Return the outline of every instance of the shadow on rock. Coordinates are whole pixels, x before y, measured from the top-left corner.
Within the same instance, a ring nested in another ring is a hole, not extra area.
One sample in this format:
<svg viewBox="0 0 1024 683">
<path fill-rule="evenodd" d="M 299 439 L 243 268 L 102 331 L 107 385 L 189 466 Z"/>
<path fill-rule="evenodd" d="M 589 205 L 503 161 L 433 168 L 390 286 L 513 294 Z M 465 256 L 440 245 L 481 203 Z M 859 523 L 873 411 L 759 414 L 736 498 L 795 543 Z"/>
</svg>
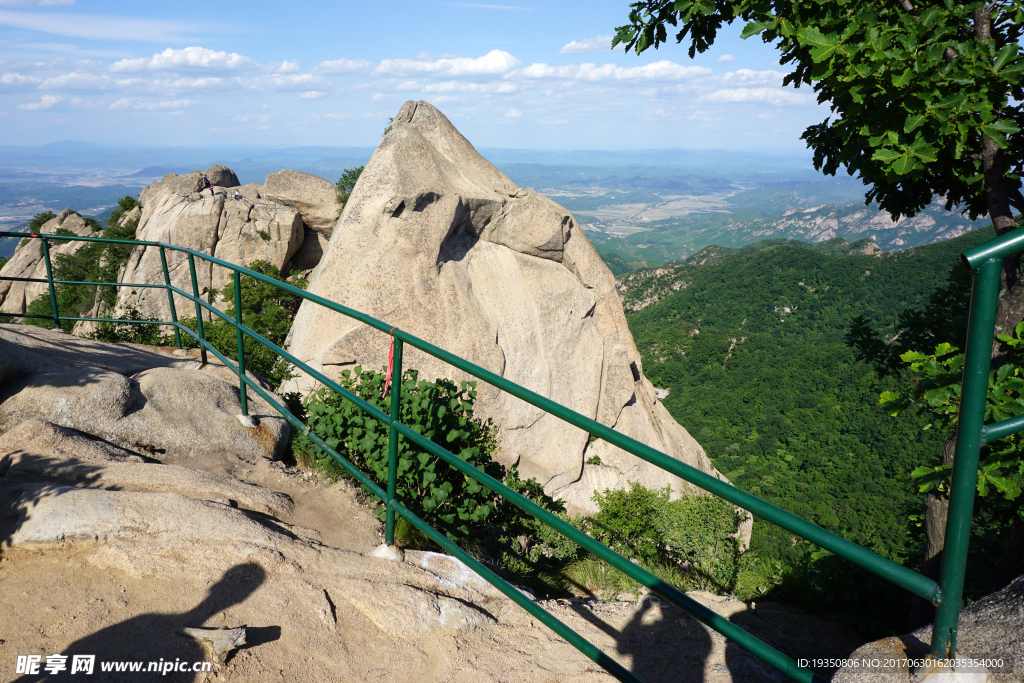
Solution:
<svg viewBox="0 0 1024 683">
<path fill-rule="evenodd" d="M 631 657 L 631 665 L 627 665 L 618 657 L 614 658 L 646 683 L 700 683 L 704 681 L 705 662 L 711 652 L 713 641 L 702 625 L 676 608 L 667 606 L 652 596 L 646 596 L 642 601 L 625 627 L 620 630 L 611 625 L 583 605 L 574 605 L 573 612 L 615 640 L 617 653 Z"/>
<path fill-rule="evenodd" d="M 180 614 L 142 614 L 102 629 L 69 645 L 60 654 L 67 657 L 66 670 L 50 675 L 45 670 L 47 659 L 43 655 L 38 674 L 24 674 L 13 683 L 32 683 L 66 676 L 70 673 L 74 655 L 95 655 L 95 664 L 89 680 L 98 681 L 172 681 L 176 683 L 186 683 L 197 680 L 197 674 L 190 671 L 171 671 L 165 675 L 147 670 L 151 662 L 184 662 L 190 670 L 192 663 L 208 661 L 203 648 L 197 641 L 176 634 L 179 629 L 200 626 L 212 616 L 244 601 L 266 581 L 266 572 L 257 564 L 240 564 L 228 570 L 220 580 L 210 588 L 207 597 L 192 609 Z M 247 629 L 252 636 L 249 647 L 280 638 L 280 626 Z M 141 671 L 137 673 L 116 672 L 108 665 L 121 662 L 141 663 Z"/>
<path fill-rule="evenodd" d="M 5 549 L 10 547 L 12 539 L 28 517 L 32 508 L 46 497 L 62 495 L 71 489 L 65 484 L 51 483 L 28 483 L 22 478 L 8 477 L 16 453 L 9 453 L 0 457 L 0 556 Z M 68 469 L 71 465 L 66 461 L 39 455 L 18 454 L 20 458 L 18 464 L 39 472 L 47 471 L 58 472 Z M 76 486 L 87 487 L 94 483 L 98 477 L 99 467 L 82 462 L 73 463 Z"/>
</svg>

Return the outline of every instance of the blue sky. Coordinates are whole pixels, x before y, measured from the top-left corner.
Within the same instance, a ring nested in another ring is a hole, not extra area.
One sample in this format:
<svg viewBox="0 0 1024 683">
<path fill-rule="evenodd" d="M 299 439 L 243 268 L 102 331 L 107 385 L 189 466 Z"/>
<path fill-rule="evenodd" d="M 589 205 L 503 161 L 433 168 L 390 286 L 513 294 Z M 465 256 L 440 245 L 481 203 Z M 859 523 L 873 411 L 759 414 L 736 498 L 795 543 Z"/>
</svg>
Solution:
<svg viewBox="0 0 1024 683">
<path fill-rule="evenodd" d="M 536 149 L 749 148 L 803 148 L 800 132 L 828 115 L 808 89 L 783 88 L 777 51 L 756 38 L 739 40 L 740 25 L 727 29 L 712 49 L 690 61 L 684 46 L 673 44 L 638 55 L 608 48 L 615 27 L 625 23 L 629 0 L 453 2 L 389 0 L 350 2 L 141 3 L 116 0 L 0 0 L 0 144 L 43 144 L 59 140 L 176 146 L 218 144 L 373 146 L 404 100 L 422 99 L 435 103 L 476 146 Z"/>
</svg>

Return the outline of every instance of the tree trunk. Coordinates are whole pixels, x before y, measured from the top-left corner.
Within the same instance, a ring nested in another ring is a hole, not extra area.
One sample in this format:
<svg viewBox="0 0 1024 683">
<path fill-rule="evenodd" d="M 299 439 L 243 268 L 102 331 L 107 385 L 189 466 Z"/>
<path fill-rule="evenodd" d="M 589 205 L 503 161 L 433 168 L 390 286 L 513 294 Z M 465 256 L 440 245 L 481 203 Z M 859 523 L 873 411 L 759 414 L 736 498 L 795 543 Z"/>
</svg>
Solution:
<svg viewBox="0 0 1024 683">
<path fill-rule="evenodd" d="M 926 495 L 926 512 L 925 527 L 927 542 L 924 560 L 921 567 L 921 574 L 938 582 L 940 574 L 945 532 L 949 503 L 948 491 L 939 491 L 936 487 Z M 910 613 L 908 620 L 908 630 L 913 631 L 920 627 L 932 623 L 936 607 L 923 598 L 914 595 L 912 599 Z M 943 465 L 951 465 L 954 459 L 955 447 L 955 437 L 946 442 L 943 449 Z"/>
</svg>

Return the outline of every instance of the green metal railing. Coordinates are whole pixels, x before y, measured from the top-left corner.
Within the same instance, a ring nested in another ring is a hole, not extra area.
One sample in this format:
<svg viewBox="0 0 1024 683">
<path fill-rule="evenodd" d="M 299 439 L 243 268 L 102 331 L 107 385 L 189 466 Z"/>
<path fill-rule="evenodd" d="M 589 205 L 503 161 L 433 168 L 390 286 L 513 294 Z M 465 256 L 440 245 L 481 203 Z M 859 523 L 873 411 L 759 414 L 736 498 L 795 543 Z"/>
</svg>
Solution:
<svg viewBox="0 0 1024 683">
<path fill-rule="evenodd" d="M 62 322 L 81 321 L 142 323 L 173 326 L 176 345 L 181 348 L 181 332 L 197 340 L 204 364 L 210 352 L 238 375 L 242 414 L 248 415 L 248 390 L 254 391 L 297 429 L 303 432 L 386 505 L 385 542 L 393 545 L 395 515 L 402 517 L 619 680 L 640 683 L 638 678 L 415 515 L 396 498 L 398 439 L 404 437 L 480 483 L 796 681 L 821 683 L 820 677 L 729 621 L 423 436 L 401 422 L 400 401 L 394 399 L 401 383 L 403 344 L 408 344 L 512 395 L 858 565 L 938 606 L 931 652 L 940 658 L 954 655 L 980 447 L 984 443 L 1024 429 L 1024 416 L 987 426 L 983 424 L 990 356 L 1002 258 L 1024 250 L 1024 231 L 1017 231 L 975 248 L 962 256 L 974 276 L 959 425 L 941 575 L 938 582 L 862 547 L 491 372 L 382 321 L 270 277 L 191 249 L 158 242 L 7 232 L 0 232 L 0 236 L 41 239 L 47 279 L 4 277 L 0 279 L 48 284 L 52 316 L 3 314 L 15 317 L 52 319 L 58 327 Z M 394 338 L 392 398 L 388 414 L 364 401 L 322 373 L 245 326 L 238 303 L 233 318 L 201 298 L 196 276 L 195 258 L 231 270 L 236 303 L 241 301 L 241 276 L 251 277 L 370 326 Z M 247 335 L 389 426 L 389 465 L 385 491 L 326 443 L 245 373 L 243 341 Z M 48 243 L 55 240 L 119 243 L 159 249 L 164 285 L 54 280 Z M 55 284 L 162 288 L 167 292 L 172 322 L 60 316 L 58 309 Z M 234 364 L 204 338 L 203 310 L 235 326 L 238 360 Z M 166 256 L 168 250 L 186 255 L 190 274 L 191 294 L 172 284 Z M 197 333 L 178 322 L 174 294 L 194 302 Z"/>
</svg>

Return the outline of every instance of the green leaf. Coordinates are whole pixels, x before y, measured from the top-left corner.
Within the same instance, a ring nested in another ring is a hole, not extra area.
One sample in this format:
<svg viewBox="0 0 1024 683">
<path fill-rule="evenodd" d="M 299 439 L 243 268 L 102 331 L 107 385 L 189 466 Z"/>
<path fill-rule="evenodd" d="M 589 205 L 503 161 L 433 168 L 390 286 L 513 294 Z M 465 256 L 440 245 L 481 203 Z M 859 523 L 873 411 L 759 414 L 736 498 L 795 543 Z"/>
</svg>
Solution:
<svg viewBox="0 0 1024 683">
<path fill-rule="evenodd" d="M 892 83 L 895 87 L 899 87 L 901 88 L 907 85 L 911 80 L 913 73 L 911 69 L 907 68 L 899 75 L 894 74 L 892 78 Z"/>
<path fill-rule="evenodd" d="M 838 37 L 834 34 L 824 34 L 816 27 L 803 27 L 798 30 L 797 35 L 798 41 L 806 45 L 811 46 L 816 49 L 812 50 L 812 57 L 814 62 L 819 63 L 824 62 L 831 58 L 840 44 Z"/>
<path fill-rule="evenodd" d="M 762 32 L 766 27 L 764 23 L 755 21 L 746 24 L 743 29 L 740 36 L 743 39 L 745 39 Z"/>
<path fill-rule="evenodd" d="M 1007 44 L 997 54 L 993 64 L 993 71 L 998 72 L 1005 63 L 1016 55 L 1017 51 L 1017 44 Z"/>
<path fill-rule="evenodd" d="M 928 118 L 928 113 L 916 113 L 918 114 L 913 114 L 907 118 L 904 128 L 904 133 L 909 133 L 921 125 L 922 122 Z"/>
</svg>

